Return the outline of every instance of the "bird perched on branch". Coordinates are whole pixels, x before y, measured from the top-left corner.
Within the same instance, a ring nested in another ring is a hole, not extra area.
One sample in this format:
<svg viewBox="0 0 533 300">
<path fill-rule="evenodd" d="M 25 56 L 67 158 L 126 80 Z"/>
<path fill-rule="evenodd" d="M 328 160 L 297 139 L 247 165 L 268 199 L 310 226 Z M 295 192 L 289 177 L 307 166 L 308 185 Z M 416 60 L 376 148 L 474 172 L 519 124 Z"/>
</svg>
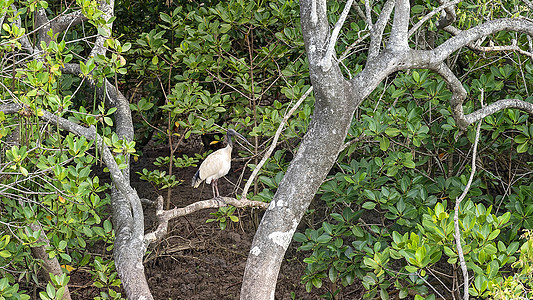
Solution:
<svg viewBox="0 0 533 300">
<path fill-rule="evenodd" d="M 224 176 L 229 172 L 231 165 L 231 155 L 233 147 L 232 136 L 238 137 L 251 146 L 252 146 L 243 136 L 232 129 L 228 129 L 226 134 L 227 146 L 212 153 L 204 160 L 195 174 L 192 179 L 192 186 L 196 188 L 205 180 L 207 184 L 211 184 L 214 198 L 220 197 L 217 185 L 218 179 Z"/>
</svg>

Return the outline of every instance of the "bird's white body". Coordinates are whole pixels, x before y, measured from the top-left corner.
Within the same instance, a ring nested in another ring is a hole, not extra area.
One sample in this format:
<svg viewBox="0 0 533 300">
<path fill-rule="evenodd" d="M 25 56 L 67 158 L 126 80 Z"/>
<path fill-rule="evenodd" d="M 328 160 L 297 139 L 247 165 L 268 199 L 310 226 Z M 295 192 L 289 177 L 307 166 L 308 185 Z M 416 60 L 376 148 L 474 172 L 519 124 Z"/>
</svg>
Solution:
<svg viewBox="0 0 533 300">
<path fill-rule="evenodd" d="M 200 180 L 196 181 L 194 186 L 195 188 L 200 185 L 201 181 L 205 180 L 207 184 L 211 184 L 212 181 L 220 178 L 224 176 L 229 172 L 231 165 L 231 159 L 232 147 L 228 144 L 226 147 L 218 150 L 209 155 L 201 164 L 199 170 L 199 174 Z"/>
<path fill-rule="evenodd" d="M 218 179 L 225 176 L 229 171 L 231 167 L 231 156 L 233 145 L 231 138 L 232 136 L 236 136 L 240 138 L 250 145 L 251 145 L 244 137 L 232 129 L 228 129 L 226 136 L 227 146 L 212 153 L 206 157 L 195 174 L 192 179 L 192 186 L 196 188 L 205 180 L 207 184 L 211 184 L 214 198 L 220 197 L 217 185 Z"/>
</svg>

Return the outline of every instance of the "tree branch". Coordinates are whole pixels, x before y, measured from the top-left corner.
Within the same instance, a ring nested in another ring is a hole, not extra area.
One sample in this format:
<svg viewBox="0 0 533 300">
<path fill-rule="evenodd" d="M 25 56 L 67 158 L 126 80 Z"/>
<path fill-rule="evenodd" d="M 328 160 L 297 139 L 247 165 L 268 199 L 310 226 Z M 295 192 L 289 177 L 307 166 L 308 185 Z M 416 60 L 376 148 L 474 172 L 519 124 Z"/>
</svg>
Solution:
<svg viewBox="0 0 533 300">
<path fill-rule="evenodd" d="M 104 56 L 106 52 L 106 47 L 104 47 L 104 43 L 106 39 L 107 39 L 111 36 L 112 28 L 113 23 L 108 22 L 114 14 L 114 0 L 106 0 L 102 1 L 99 1 L 100 3 L 99 9 L 103 12 L 102 18 L 107 22 L 103 26 L 103 30 L 106 36 L 100 35 L 97 37 L 93 48 L 90 53 L 89 57 L 95 57 L 99 54 Z"/>
<path fill-rule="evenodd" d="M 309 95 L 313 89 L 312 85 L 300 98 L 294 106 L 286 113 L 279 126 L 274 136 L 271 144 L 269 148 L 266 152 L 262 159 L 257 165 L 254 169 L 252 173 L 247 181 L 242 193 L 242 196 L 245 200 L 248 191 L 255 178 L 259 172 L 259 171 L 266 162 L 272 153 L 275 148 L 276 148 L 278 139 L 282 132 L 285 124 L 294 112 Z"/>
<path fill-rule="evenodd" d="M 105 164 L 109 169 L 113 182 L 118 189 L 131 204 L 132 208 L 133 218 L 143 220 L 143 212 L 137 192 L 131 187 L 119 168 L 111 152 L 108 147 L 104 142 L 102 137 L 97 133 L 94 127 L 87 128 L 72 122 L 62 117 L 53 114 L 45 110 L 40 110 L 38 113 L 40 114 L 40 118 L 57 126 L 62 129 L 75 134 L 79 136 L 83 136 L 90 140 L 95 140 L 99 149 L 102 154 L 102 158 Z M 0 105 L 0 111 L 7 113 L 15 113 L 23 109 L 29 109 L 17 104 L 8 104 L 4 105 Z M 137 234 L 144 235 L 143 228 L 135 230 Z"/>
<path fill-rule="evenodd" d="M 501 110 L 509 108 L 516 108 L 533 115 L 533 104 L 519 99 L 502 99 L 481 108 L 467 115 L 464 115 L 463 107 L 463 103 L 467 96 L 467 93 L 461 82 L 449 68 L 446 64 L 442 63 L 439 67 L 432 69 L 443 77 L 447 83 L 448 87 L 452 93 L 450 100 L 452 115 L 457 124 L 461 130 L 465 130 L 469 125 Z"/>
<path fill-rule="evenodd" d="M 373 26 L 370 33 L 371 39 L 368 54 L 369 59 L 373 58 L 379 54 L 380 46 L 382 42 L 383 37 L 383 33 L 388 21 L 389 21 L 391 13 L 394 8 L 394 0 L 388 0 L 384 5 L 382 10 L 376 22 Z"/>
<path fill-rule="evenodd" d="M 173 219 L 178 217 L 187 215 L 205 209 L 214 208 L 218 208 L 230 205 L 240 208 L 251 207 L 255 207 L 267 209 L 269 204 L 261 201 L 252 201 L 244 199 L 238 200 L 234 198 L 226 197 L 222 197 L 199 201 L 182 208 L 175 208 L 171 210 L 163 210 L 163 197 L 159 195 L 156 205 L 156 213 L 159 223 L 155 231 L 148 233 L 144 235 L 144 241 L 145 247 L 163 238 L 167 234 L 168 228 L 168 222 Z"/>
<path fill-rule="evenodd" d="M 500 31 L 513 31 L 525 33 L 533 36 L 533 21 L 525 18 L 507 18 L 501 19 L 491 20 L 467 30 L 460 31 L 453 37 L 446 41 L 436 48 L 432 50 L 435 62 L 441 62 L 454 52 L 465 46 L 467 46 L 482 38 Z M 444 29 L 446 30 L 451 26 L 449 26 Z"/>
<path fill-rule="evenodd" d="M 467 123 L 471 124 L 477 121 L 481 120 L 487 116 L 504 109 L 511 108 L 516 108 L 526 112 L 533 115 L 533 104 L 522 100 L 516 99 L 502 99 L 490 104 L 471 113 L 465 116 L 464 117 Z"/>
<path fill-rule="evenodd" d="M 531 49 L 528 51 L 521 49 L 517 44 L 517 42 L 514 38 L 511 45 L 499 46 L 493 46 L 495 45 L 487 46 L 481 46 L 477 43 L 473 42 L 465 46 L 474 51 L 486 52 L 497 51 L 514 51 L 518 52 L 523 55 L 529 56 L 533 61 L 533 54 L 531 51 Z M 448 26 L 443 29 L 447 32 L 454 35 L 458 35 L 462 30 L 458 29 L 453 26 Z M 529 40 L 530 39 L 531 35 L 528 35 Z"/>
<path fill-rule="evenodd" d="M 523 0 L 527 5 L 529 8 L 529 9 L 533 10 L 533 1 L 529 0 Z"/>
<path fill-rule="evenodd" d="M 320 62 L 320 65 L 325 72 L 329 70 L 332 65 L 332 61 L 334 58 L 335 46 L 341 29 L 345 21 L 354 0 L 348 0 L 331 34 L 331 36 L 327 45 L 326 51 L 325 55 Z"/>
<path fill-rule="evenodd" d="M 28 33 L 21 36 L 19 40 L 23 48 L 27 50 L 32 55 L 35 51 L 28 37 Z M 17 27 L 22 28 L 22 24 L 21 20 L 20 15 L 17 15 L 14 22 Z M 16 13 L 17 9 L 13 3 L 9 8 L 13 9 Z M 0 26 L 2 26 L 2 22 L 0 22 Z"/>
<path fill-rule="evenodd" d="M 404 51 L 408 49 L 408 28 L 410 16 L 410 4 L 408 0 L 396 0 L 394 11 L 394 15 L 389 42 L 388 48 L 393 51 Z"/>
<path fill-rule="evenodd" d="M 476 169 L 476 161 L 477 149 L 480 133 L 481 124 L 481 120 L 478 124 L 473 148 L 472 161 L 472 168 L 470 176 L 466 186 L 463 192 L 456 200 L 455 206 L 454 221 L 454 225 L 455 233 L 454 235 L 459 258 L 460 263 L 463 275 L 463 294 L 464 300 L 469 300 L 469 279 L 468 272 L 462 248 L 461 241 L 461 234 L 459 226 L 459 210 L 461 201 L 465 198 L 471 186 Z"/>
<path fill-rule="evenodd" d="M 464 113 L 462 105 L 467 96 L 467 93 L 461 82 L 449 68 L 445 63 L 441 63 L 438 67 L 433 69 L 435 71 L 442 76 L 447 83 L 449 90 L 453 93 L 449 101 L 451 109 L 452 115 L 457 124 L 461 130 L 465 130 L 470 123 L 465 119 Z"/>
<path fill-rule="evenodd" d="M 364 0 L 365 8 L 365 15 L 368 28 L 369 31 L 372 31 L 373 27 L 372 18 L 372 13 L 370 1 L 372 0 Z"/>
<path fill-rule="evenodd" d="M 46 249 L 51 247 L 49 240 L 41 225 L 36 221 L 28 225 L 31 230 L 35 232 L 40 231 L 39 237 L 36 242 L 38 244 L 43 244 L 40 246 L 32 246 L 31 250 L 34 257 L 42 262 L 42 266 L 46 272 L 46 276 L 51 284 L 52 282 L 50 276 L 50 274 L 57 276 L 63 275 L 63 271 L 57 258 L 57 257 L 50 258 L 49 254 L 46 251 Z M 68 286 L 64 286 L 64 292 L 63 296 L 61 300 L 70 300 L 71 297 Z"/>
<path fill-rule="evenodd" d="M 69 28 L 73 26 L 75 26 L 82 23 L 82 22 L 87 20 L 87 17 L 83 15 L 81 10 L 77 10 L 70 13 L 69 14 L 61 15 L 51 21 L 51 26 L 53 30 L 54 33 L 64 32 L 65 31 Z"/>
<path fill-rule="evenodd" d="M 309 65 L 319 65 L 324 56 L 324 45 L 326 45 L 328 41 L 329 25 L 327 14 L 326 0 L 301 0 L 300 5 L 300 13 L 301 19 L 308 27 L 309 32 L 310 31 L 314 33 L 303 37 L 306 41 L 306 51 L 308 54 Z"/>
<path fill-rule="evenodd" d="M 421 19 L 409 30 L 408 35 L 409 37 L 413 35 L 424 23 L 436 14 L 444 10 L 448 9 L 452 6 L 462 1 L 463 0 L 453 0 L 455 1 L 450 1 L 445 3 L 440 6 L 436 8 L 431 12 L 426 15 Z"/>
<path fill-rule="evenodd" d="M 437 29 L 442 29 L 447 26 L 453 24 L 456 20 L 456 13 L 454 7 L 450 5 L 447 5 L 453 3 L 452 1 L 448 2 L 448 0 L 438 0 L 439 4 L 441 5 L 445 5 L 444 12 L 441 17 L 436 23 L 435 26 L 436 24 Z"/>
</svg>

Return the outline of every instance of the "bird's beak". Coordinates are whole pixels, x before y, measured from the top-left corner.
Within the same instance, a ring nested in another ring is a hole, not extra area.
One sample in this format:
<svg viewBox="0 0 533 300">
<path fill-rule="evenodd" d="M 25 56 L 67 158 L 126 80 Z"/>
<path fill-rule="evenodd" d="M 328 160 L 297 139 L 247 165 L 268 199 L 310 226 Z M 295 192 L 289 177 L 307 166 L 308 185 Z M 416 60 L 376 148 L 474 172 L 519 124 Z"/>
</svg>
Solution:
<svg viewBox="0 0 533 300">
<path fill-rule="evenodd" d="M 235 131 L 235 135 L 245 142 L 245 143 L 251 147 L 254 147 L 245 137 L 240 134 L 236 132 Z"/>
</svg>

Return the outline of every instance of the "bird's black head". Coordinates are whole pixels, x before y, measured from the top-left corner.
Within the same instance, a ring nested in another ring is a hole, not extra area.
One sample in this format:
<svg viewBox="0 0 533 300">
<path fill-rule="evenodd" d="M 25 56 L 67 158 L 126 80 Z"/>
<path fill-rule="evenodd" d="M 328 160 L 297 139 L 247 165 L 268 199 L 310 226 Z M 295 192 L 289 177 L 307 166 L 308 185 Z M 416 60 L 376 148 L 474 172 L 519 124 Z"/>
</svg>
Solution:
<svg viewBox="0 0 533 300">
<path fill-rule="evenodd" d="M 252 146 L 254 146 L 246 140 L 246 138 L 234 130 L 232 129 L 228 129 L 227 132 L 227 140 L 229 145 L 231 146 L 233 145 L 231 137 L 234 136 L 238 137 L 239 138 L 249 145 Z"/>
</svg>

